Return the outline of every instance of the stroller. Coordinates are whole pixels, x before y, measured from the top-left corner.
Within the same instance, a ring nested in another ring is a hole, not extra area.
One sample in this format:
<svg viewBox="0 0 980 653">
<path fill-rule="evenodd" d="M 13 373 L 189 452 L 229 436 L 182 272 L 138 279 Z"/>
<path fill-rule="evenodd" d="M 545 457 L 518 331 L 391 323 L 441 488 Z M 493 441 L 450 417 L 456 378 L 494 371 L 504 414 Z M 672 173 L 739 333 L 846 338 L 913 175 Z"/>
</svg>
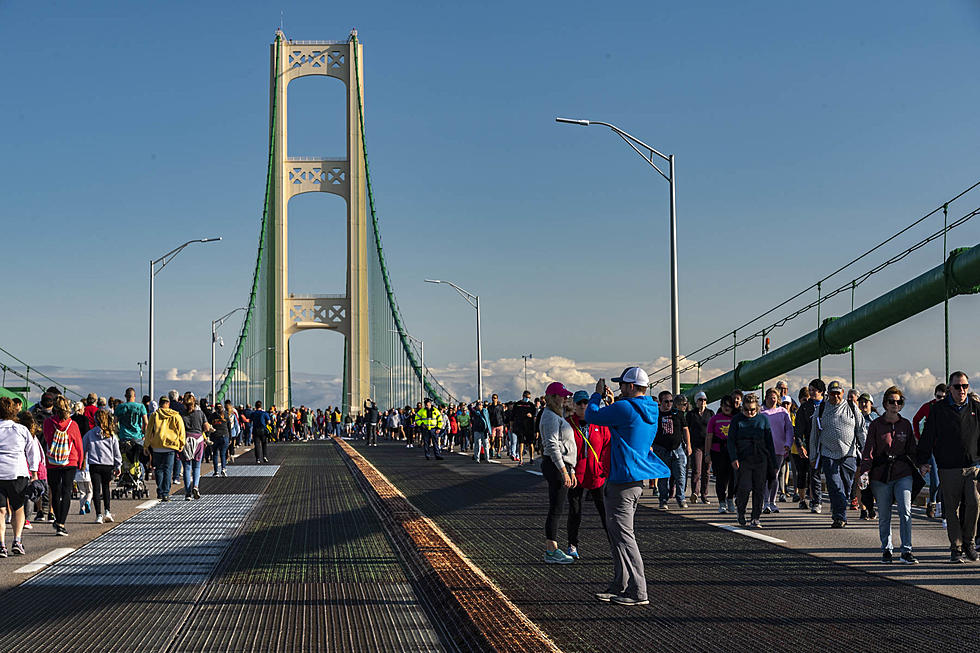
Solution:
<svg viewBox="0 0 980 653">
<path fill-rule="evenodd" d="M 123 462 L 121 472 L 116 481 L 116 486 L 111 491 L 112 498 L 117 499 L 129 496 L 134 499 L 149 497 L 149 491 L 144 480 L 145 468 L 141 458 L 143 450 L 142 443 L 137 441 L 128 440 L 120 443 Z"/>
</svg>

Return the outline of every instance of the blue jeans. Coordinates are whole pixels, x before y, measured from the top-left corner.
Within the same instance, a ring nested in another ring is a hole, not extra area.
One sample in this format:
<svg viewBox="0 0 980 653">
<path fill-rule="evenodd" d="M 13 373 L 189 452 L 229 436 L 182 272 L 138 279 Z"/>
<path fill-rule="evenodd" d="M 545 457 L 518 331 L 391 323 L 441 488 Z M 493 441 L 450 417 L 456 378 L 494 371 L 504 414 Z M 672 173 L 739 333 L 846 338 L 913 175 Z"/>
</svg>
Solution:
<svg viewBox="0 0 980 653">
<path fill-rule="evenodd" d="M 176 451 L 171 450 L 161 453 L 156 451 L 152 452 L 152 462 L 154 467 L 157 486 L 157 498 L 164 498 L 169 497 L 172 480 L 172 475 Z"/>
<path fill-rule="evenodd" d="M 515 432 L 511 431 L 508 437 L 509 441 L 508 452 L 510 457 L 516 457 L 518 450 L 518 438 Z"/>
<path fill-rule="evenodd" d="M 677 448 L 669 452 L 665 447 L 654 445 L 652 448 L 654 452 L 671 470 L 671 478 L 658 479 L 657 485 L 659 493 L 659 501 L 666 504 L 669 498 L 671 481 L 675 483 L 676 491 L 676 499 L 680 502 L 685 500 L 687 456 L 683 443 Z"/>
<path fill-rule="evenodd" d="M 200 476 L 201 460 L 184 461 L 184 476 L 185 494 L 190 497 L 192 489 L 198 487 Z"/>
<path fill-rule="evenodd" d="M 934 455 L 930 459 L 930 468 L 928 476 L 929 492 L 928 503 L 936 503 L 939 495 L 940 484 L 937 465 Z"/>
<path fill-rule="evenodd" d="M 441 433 L 439 429 L 425 429 L 423 432 L 424 455 L 429 458 L 431 448 L 433 456 L 437 457 L 442 456 L 439 447 L 439 438 Z"/>
<path fill-rule="evenodd" d="M 910 475 L 887 482 L 874 481 L 870 483 L 878 507 L 879 533 L 883 552 L 893 550 L 891 527 L 892 501 L 895 500 L 899 521 L 899 526 L 902 552 L 912 552 L 911 505 L 911 492 L 914 478 Z"/>
<path fill-rule="evenodd" d="M 847 519 L 846 512 L 851 489 L 856 469 L 856 460 L 853 456 L 836 459 L 821 457 L 821 467 L 824 475 L 831 506 L 832 518 L 846 523 Z"/>
<path fill-rule="evenodd" d="M 214 471 L 216 474 L 227 467 L 227 461 L 228 441 L 224 436 L 214 437 L 212 441 L 213 443 L 213 461 Z"/>
<path fill-rule="evenodd" d="M 488 434 L 481 432 L 474 432 L 473 437 L 473 459 L 479 463 L 481 456 L 481 447 L 484 451 L 483 457 L 489 460 L 489 445 Z"/>
</svg>

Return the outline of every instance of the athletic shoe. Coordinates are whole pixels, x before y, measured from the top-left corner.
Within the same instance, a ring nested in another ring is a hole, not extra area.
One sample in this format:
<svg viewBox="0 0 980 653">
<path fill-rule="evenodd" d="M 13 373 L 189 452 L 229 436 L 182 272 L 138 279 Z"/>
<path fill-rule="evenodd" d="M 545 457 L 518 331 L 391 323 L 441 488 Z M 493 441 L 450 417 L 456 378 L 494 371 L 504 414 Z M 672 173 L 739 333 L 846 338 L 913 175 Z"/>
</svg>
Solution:
<svg viewBox="0 0 980 653">
<path fill-rule="evenodd" d="M 929 518 L 934 518 L 936 515 L 936 504 L 932 502 L 927 503 L 926 510 L 926 516 Z"/>
<path fill-rule="evenodd" d="M 104 516 L 104 521 L 107 523 L 112 523 L 114 520 L 112 513 L 107 511 Z"/>
<path fill-rule="evenodd" d="M 783 503 L 787 502 L 787 495 L 784 493 L 780 493 L 778 496 L 778 502 Z"/>
<path fill-rule="evenodd" d="M 81 506 L 79 510 L 79 515 L 83 515 L 87 514 L 85 512 L 84 506 Z M 10 523 L 8 517 L 8 522 L 6 523 Z"/>
<path fill-rule="evenodd" d="M 168 494 L 167 496 L 163 496 L 160 500 L 162 501 L 160 502 L 168 502 L 170 501 L 170 497 Z"/>
<path fill-rule="evenodd" d="M 89 501 L 86 501 L 84 505 L 84 509 L 86 514 L 90 514 L 91 512 L 91 505 Z"/>
<path fill-rule="evenodd" d="M 846 522 L 842 520 L 838 519 L 834 519 L 832 523 L 831 528 L 836 529 L 841 529 L 845 527 L 846 526 Z"/>
<path fill-rule="evenodd" d="M 659 510 L 665 511 L 669 510 L 669 506 L 667 502 L 661 501 L 659 504 Z"/>
<path fill-rule="evenodd" d="M 868 511 L 868 519 L 871 520 L 877 520 L 877 514 L 876 510 L 872 509 Z"/>
<path fill-rule="evenodd" d="M 193 497 L 195 499 L 200 499 L 201 497 L 198 487 L 194 487 L 192 491 Z"/>
<path fill-rule="evenodd" d="M 612 603 L 625 606 L 640 606 L 649 604 L 649 600 L 640 600 L 625 596 L 614 596 L 611 600 Z"/>
<path fill-rule="evenodd" d="M 743 527 L 746 526 L 746 520 L 744 514 L 739 514 L 737 517 L 738 524 Z"/>
<path fill-rule="evenodd" d="M 736 507 L 734 499 L 728 499 L 727 504 L 728 512 L 731 513 L 735 513 L 736 511 Z"/>
<path fill-rule="evenodd" d="M 567 550 L 567 555 L 575 559 L 579 559 L 579 554 L 576 546 L 570 545 Z"/>
<path fill-rule="evenodd" d="M 67 536 L 68 532 L 66 528 L 62 525 L 58 527 L 58 529 L 55 535 L 62 536 Z"/>
<path fill-rule="evenodd" d="M 600 593 L 596 593 L 595 596 L 600 602 L 604 602 L 609 603 L 614 598 L 618 596 L 617 594 L 606 592 L 602 592 Z"/>
<path fill-rule="evenodd" d="M 31 530 L 34 528 L 33 527 L 30 520 L 25 520 L 24 528 L 27 529 Z"/>
<path fill-rule="evenodd" d="M 574 562 L 574 559 L 559 549 L 555 549 L 554 551 L 546 551 L 544 555 L 545 562 L 549 564 L 570 564 Z"/>
<path fill-rule="evenodd" d="M 969 561 L 974 562 L 978 560 L 978 553 L 974 544 L 968 544 L 964 546 L 963 553 Z"/>
<path fill-rule="evenodd" d="M 26 552 L 23 545 L 21 541 L 15 541 L 11 548 L 11 553 L 15 555 L 25 555 Z"/>
<path fill-rule="evenodd" d="M 269 459 L 267 457 L 263 457 L 263 463 L 269 463 Z"/>
<path fill-rule="evenodd" d="M 48 513 L 46 517 L 45 521 L 52 523 L 55 521 L 55 517 L 53 513 Z"/>
<path fill-rule="evenodd" d="M 701 495 L 700 498 L 700 503 L 706 505 L 711 504 L 711 502 L 707 496 L 705 495 Z"/>
<path fill-rule="evenodd" d="M 224 469 L 222 469 L 221 473 L 221 477 L 227 477 L 227 471 Z"/>
<path fill-rule="evenodd" d="M 102 524 L 104 523 L 104 519 L 103 515 L 99 514 L 101 515 L 97 515 L 95 522 L 97 524 Z"/>
<path fill-rule="evenodd" d="M 775 504 L 771 504 L 770 506 L 772 514 L 773 513 L 779 513 L 780 511 L 780 509 Z"/>
<path fill-rule="evenodd" d="M 188 494 L 186 495 L 185 496 L 185 502 L 194 500 L 190 497 L 192 496 Z"/>
<path fill-rule="evenodd" d="M 726 514 L 729 512 L 725 503 L 720 503 L 720 504 L 717 511 L 719 514 Z"/>
<path fill-rule="evenodd" d="M 682 499 L 678 501 L 678 504 L 679 508 L 684 509 L 688 508 L 688 502 Z"/>
<path fill-rule="evenodd" d="M 8 552 L 6 547 L 1 545 L 0 546 L 0 558 L 7 558 L 8 556 Z"/>
<path fill-rule="evenodd" d="M 807 501 L 804 499 L 800 499 L 798 506 L 799 508 L 803 510 L 807 510 L 809 506 L 808 505 Z"/>
<path fill-rule="evenodd" d="M 957 548 L 951 548 L 950 558 L 948 562 L 954 564 L 961 564 L 966 562 L 962 552 Z"/>
<path fill-rule="evenodd" d="M 860 519 L 863 520 L 867 520 L 869 519 L 868 512 L 865 508 L 862 508 L 860 514 Z"/>
<path fill-rule="evenodd" d="M 758 519 L 754 519 L 750 521 L 749 525 L 751 528 L 760 529 L 763 527 Z"/>
<path fill-rule="evenodd" d="M 902 553 L 901 558 L 902 562 L 909 564 L 918 564 L 918 561 L 912 553 L 908 551 Z"/>
<path fill-rule="evenodd" d="M 772 510 L 769 505 L 766 505 L 763 509 L 762 513 L 765 514 L 771 514 L 772 512 Z"/>
<path fill-rule="evenodd" d="M 692 493 L 691 498 L 691 502 L 697 504 L 699 501 L 699 495 L 696 493 Z"/>
<path fill-rule="evenodd" d="M 820 504 L 813 504 L 810 509 L 811 513 L 816 514 L 820 514 L 822 511 L 822 505 Z"/>
<path fill-rule="evenodd" d="M 882 551 L 881 563 L 886 564 L 892 563 L 894 558 L 892 551 L 888 550 Z"/>
<path fill-rule="evenodd" d="M 219 475 L 219 471 L 217 470 L 215 470 L 212 474 L 213 477 L 218 477 Z"/>
</svg>

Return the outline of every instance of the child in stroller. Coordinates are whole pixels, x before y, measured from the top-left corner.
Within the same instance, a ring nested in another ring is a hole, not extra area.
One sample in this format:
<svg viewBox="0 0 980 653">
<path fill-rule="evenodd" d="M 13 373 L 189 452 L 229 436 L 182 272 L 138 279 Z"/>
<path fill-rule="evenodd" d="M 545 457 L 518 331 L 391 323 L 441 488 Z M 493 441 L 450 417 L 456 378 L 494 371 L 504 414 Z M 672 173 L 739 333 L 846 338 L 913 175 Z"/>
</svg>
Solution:
<svg viewBox="0 0 980 653">
<path fill-rule="evenodd" d="M 120 447 L 123 460 L 121 472 L 116 481 L 116 485 L 112 492 L 112 498 L 121 498 L 127 495 L 134 499 L 148 497 L 149 493 L 144 478 L 145 467 L 143 460 L 143 442 L 136 440 L 125 440 L 120 442 Z"/>
</svg>

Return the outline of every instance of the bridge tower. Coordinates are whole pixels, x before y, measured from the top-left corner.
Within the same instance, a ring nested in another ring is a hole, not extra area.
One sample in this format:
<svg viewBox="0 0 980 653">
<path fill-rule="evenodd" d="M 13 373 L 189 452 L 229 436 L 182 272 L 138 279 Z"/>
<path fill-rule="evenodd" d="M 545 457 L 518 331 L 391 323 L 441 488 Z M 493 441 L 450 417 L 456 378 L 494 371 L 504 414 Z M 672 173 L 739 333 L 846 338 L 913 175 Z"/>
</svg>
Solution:
<svg viewBox="0 0 980 653">
<path fill-rule="evenodd" d="M 361 129 L 363 99 L 362 54 L 360 43 L 352 38 L 347 41 L 289 41 L 280 31 L 271 47 L 271 92 L 273 96 L 272 219 L 267 221 L 266 248 L 266 309 L 267 339 L 265 357 L 268 382 L 264 393 L 266 403 L 282 407 L 290 404 L 289 342 L 292 335 L 305 329 L 326 329 L 340 332 L 346 338 L 344 370 L 347 393 L 343 402 L 357 410 L 370 392 L 370 360 L 368 320 L 368 270 L 365 165 Z M 288 203 L 293 196 L 308 192 L 328 192 L 344 197 L 347 207 L 347 274 L 345 295 L 299 295 L 288 292 Z M 308 75 L 319 75 L 336 78 L 345 84 L 347 93 L 347 149 L 345 158 L 288 157 L 287 104 L 289 81 Z"/>
</svg>

